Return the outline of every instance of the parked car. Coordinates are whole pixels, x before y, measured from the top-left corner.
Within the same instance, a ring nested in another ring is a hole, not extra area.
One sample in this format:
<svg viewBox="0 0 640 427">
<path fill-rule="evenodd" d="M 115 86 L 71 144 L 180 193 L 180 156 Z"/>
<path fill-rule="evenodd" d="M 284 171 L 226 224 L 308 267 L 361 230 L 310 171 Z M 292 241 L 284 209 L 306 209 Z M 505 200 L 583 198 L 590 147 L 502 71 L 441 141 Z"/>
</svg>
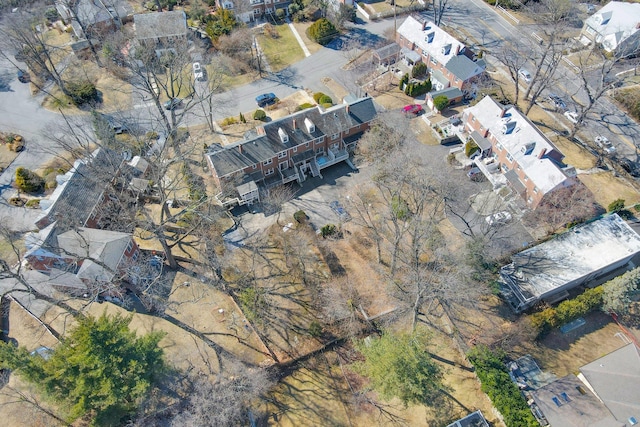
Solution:
<svg viewBox="0 0 640 427">
<path fill-rule="evenodd" d="M 422 106 L 418 104 L 411 104 L 404 107 L 403 108 L 403 113 L 410 114 L 419 115 L 423 110 Z"/>
<path fill-rule="evenodd" d="M 529 83 L 530 82 L 532 78 L 531 73 L 527 70 L 523 68 L 522 68 L 518 70 L 518 75 L 525 83 Z"/>
<path fill-rule="evenodd" d="M 480 181 L 484 179 L 484 175 L 481 170 L 477 167 L 474 167 L 467 172 L 467 177 L 473 181 Z"/>
<path fill-rule="evenodd" d="M 489 226 L 495 226 L 505 224 L 509 222 L 512 218 L 512 216 L 509 212 L 505 211 L 501 211 L 503 212 L 498 212 L 493 214 L 486 217 L 485 220 Z"/>
<path fill-rule="evenodd" d="M 330 204 L 331 209 L 334 211 L 340 220 L 340 221 L 345 222 L 349 221 L 351 218 L 349 214 L 346 210 L 340 203 L 339 201 L 332 201 Z"/>
<path fill-rule="evenodd" d="M 199 62 L 194 62 L 193 65 L 193 69 L 195 80 L 199 81 L 204 80 L 204 73 L 202 68 Z"/>
<path fill-rule="evenodd" d="M 17 73 L 18 80 L 22 83 L 29 83 L 30 81 L 30 77 L 29 73 L 23 70 L 18 70 Z"/>
<path fill-rule="evenodd" d="M 173 110 L 180 107 L 182 104 L 182 99 L 178 98 L 173 98 L 168 101 L 166 101 L 163 105 L 166 110 Z"/>
<path fill-rule="evenodd" d="M 548 99 L 554 106 L 557 109 L 565 110 L 567 106 L 565 102 L 557 95 L 552 93 L 548 94 Z"/>
<path fill-rule="evenodd" d="M 578 113 L 574 111 L 566 111 L 564 114 L 565 117 L 572 123 L 577 124 L 578 122 Z"/>
<path fill-rule="evenodd" d="M 272 93 L 267 93 L 257 96 L 255 99 L 259 107 L 263 107 L 274 103 L 276 99 L 276 95 Z"/>
</svg>

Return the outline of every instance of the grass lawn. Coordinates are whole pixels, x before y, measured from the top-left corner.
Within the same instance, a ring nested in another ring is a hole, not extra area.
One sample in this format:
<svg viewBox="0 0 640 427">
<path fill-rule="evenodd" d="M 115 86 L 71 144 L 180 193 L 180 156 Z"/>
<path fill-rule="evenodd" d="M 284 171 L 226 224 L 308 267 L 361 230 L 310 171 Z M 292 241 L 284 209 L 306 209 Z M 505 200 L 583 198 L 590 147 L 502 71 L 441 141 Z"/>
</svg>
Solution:
<svg viewBox="0 0 640 427">
<path fill-rule="evenodd" d="M 279 35 L 279 38 L 272 38 L 264 34 L 258 35 L 257 40 L 259 45 L 267 59 L 272 71 L 279 71 L 296 62 L 304 58 L 304 54 L 298 42 L 287 24 L 273 26 Z"/>
<path fill-rule="evenodd" d="M 597 202 L 602 206 L 606 208 L 610 203 L 617 199 L 624 199 L 627 205 L 634 205 L 640 202 L 640 193 L 629 184 L 625 179 L 613 176 L 612 172 L 602 172 L 593 174 L 583 174 L 579 175 L 580 180 L 592 191 Z"/>
</svg>

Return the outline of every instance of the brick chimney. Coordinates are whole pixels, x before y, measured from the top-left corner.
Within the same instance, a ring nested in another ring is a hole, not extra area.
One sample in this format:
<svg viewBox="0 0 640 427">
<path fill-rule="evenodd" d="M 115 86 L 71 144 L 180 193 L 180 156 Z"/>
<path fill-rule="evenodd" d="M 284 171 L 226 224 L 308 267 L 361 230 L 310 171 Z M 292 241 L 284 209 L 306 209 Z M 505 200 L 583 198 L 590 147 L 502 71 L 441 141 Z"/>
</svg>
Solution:
<svg viewBox="0 0 640 427">
<path fill-rule="evenodd" d="M 238 147 L 238 149 L 241 154 L 243 153 L 242 144 L 239 144 Z"/>
<path fill-rule="evenodd" d="M 295 130 L 297 129 L 297 126 L 296 119 L 293 119 L 292 122 L 292 129 Z"/>
<path fill-rule="evenodd" d="M 539 153 L 537 157 L 538 159 L 542 159 L 545 156 L 546 152 L 546 148 L 542 148 Z"/>
</svg>

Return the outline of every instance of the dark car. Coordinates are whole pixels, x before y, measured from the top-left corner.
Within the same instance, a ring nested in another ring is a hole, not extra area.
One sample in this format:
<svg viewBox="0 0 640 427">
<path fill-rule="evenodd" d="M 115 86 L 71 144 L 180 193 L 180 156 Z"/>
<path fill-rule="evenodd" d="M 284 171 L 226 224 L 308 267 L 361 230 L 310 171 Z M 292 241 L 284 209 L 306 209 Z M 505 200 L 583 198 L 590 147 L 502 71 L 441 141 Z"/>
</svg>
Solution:
<svg viewBox="0 0 640 427">
<path fill-rule="evenodd" d="M 275 94 L 271 93 L 266 93 L 258 96 L 255 99 L 259 107 L 263 107 L 274 103 L 276 99 L 276 98 Z"/>
<path fill-rule="evenodd" d="M 170 100 L 165 102 L 163 105 L 166 110 L 173 110 L 181 106 L 182 104 L 182 99 L 178 98 L 173 98 Z"/>
<path fill-rule="evenodd" d="M 28 72 L 22 70 L 18 70 L 17 74 L 18 80 L 22 83 L 26 83 L 30 82 L 30 76 Z"/>
<path fill-rule="evenodd" d="M 351 218 L 349 214 L 343 206 L 337 201 L 332 201 L 330 204 L 331 209 L 335 212 L 340 220 L 340 221 L 345 222 L 349 221 Z"/>
</svg>

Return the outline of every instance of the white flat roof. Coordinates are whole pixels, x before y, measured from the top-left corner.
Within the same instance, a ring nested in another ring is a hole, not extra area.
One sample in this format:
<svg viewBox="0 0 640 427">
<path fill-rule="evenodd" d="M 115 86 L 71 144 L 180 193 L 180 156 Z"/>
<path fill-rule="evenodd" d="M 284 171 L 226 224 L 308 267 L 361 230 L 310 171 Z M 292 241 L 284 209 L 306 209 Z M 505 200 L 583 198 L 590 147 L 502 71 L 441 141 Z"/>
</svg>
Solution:
<svg viewBox="0 0 640 427">
<path fill-rule="evenodd" d="M 423 23 L 409 15 L 398 29 L 397 32 L 406 39 L 416 44 L 421 50 L 426 51 L 440 63 L 445 64 L 464 49 L 465 45 L 430 21 L 426 25 L 423 30 Z M 442 52 L 442 48 L 446 46 L 449 47 L 446 54 Z M 428 36 L 433 33 L 432 37 Z"/>
<path fill-rule="evenodd" d="M 507 276 L 517 287 L 523 300 L 527 301 L 541 298 L 552 291 L 584 277 L 601 271 L 614 264 L 640 252 L 640 236 L 624 221 L 616 213 L 596 221 L 577 227 L 560 235 L 553 239 L 518 253 L 512 256 L 512 263 L 501 268 L 501 276 Z"/>
</svg>

